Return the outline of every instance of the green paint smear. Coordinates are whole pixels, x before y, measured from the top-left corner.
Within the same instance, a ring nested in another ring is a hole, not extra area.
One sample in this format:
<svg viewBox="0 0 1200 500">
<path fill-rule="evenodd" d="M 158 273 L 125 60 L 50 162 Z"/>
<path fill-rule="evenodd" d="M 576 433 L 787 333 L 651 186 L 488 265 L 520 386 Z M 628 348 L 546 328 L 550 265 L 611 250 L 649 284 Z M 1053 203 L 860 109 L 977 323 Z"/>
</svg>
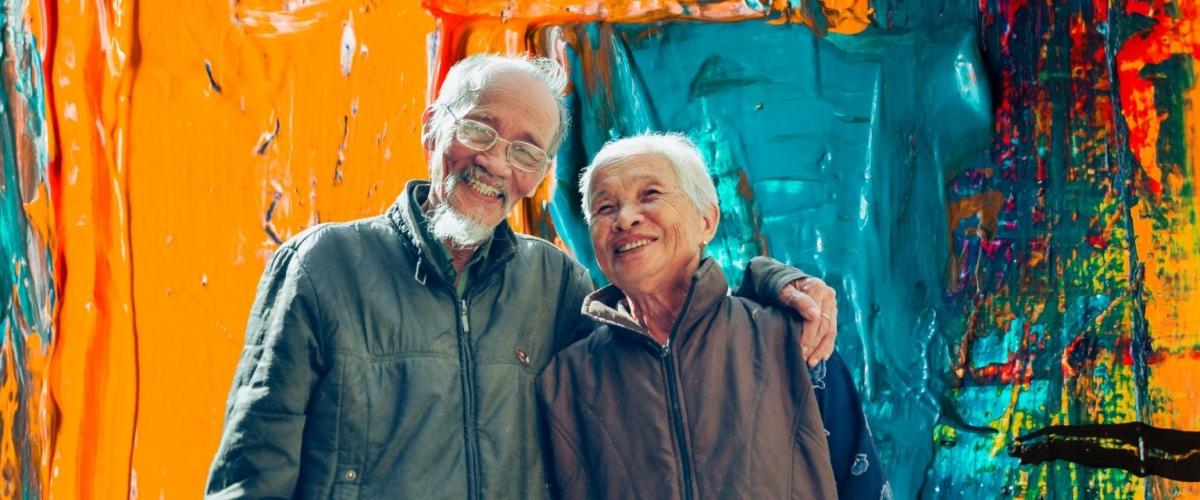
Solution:
<svg viewBox="0 0 1200 500">
<path fill-rule="evenodd" d="M 3 181 L 0 199 L 0 324 L 2 335 L 0 345 L 12 352 L 12 358 L 0 357 L 0 377 L 6 377 L 9 361 L 16 378 L 16 411 L 12 422 L 4 422 L 4 431 L 12 433 L 17 463 L 11 465 L 16 469 L 5 472 L 18 485 L 14 493 L 21 498 L 41 498 L 41 479 L 38 459 L 52 450 L 34 448 L 46 444 L 46 439 L 31 439 L 30 418 L 35 409 L 27 360 L 28 336 L 38 335 L 42 349 L 49 351 L 53 335 L 52 312 L 54 308 L 53 254 L 49 246 L 30 226 L 22 203 L 35 197 L 46 178 L 48 163 L 46 107 L 40 55 L 35 42 L 23 21 L 24 2 L 14 2 L 0 14 L 0 24 L 3 28 L 0 80 L 0 156 L 3 162 Z M 38 356 L 44 358 L 49 352 L 40 352 Z"/>
</svg>

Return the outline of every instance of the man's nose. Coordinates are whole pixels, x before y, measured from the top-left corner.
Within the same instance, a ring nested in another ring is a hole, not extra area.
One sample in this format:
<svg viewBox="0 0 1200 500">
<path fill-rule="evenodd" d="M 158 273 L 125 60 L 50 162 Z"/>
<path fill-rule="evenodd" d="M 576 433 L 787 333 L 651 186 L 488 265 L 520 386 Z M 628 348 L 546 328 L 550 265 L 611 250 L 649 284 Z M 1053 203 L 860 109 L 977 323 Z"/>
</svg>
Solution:
<svg viewBox="0 0 1200 500">
<path fill-rule="evenodd" d="M 512 165 L 509 164 L 507 157 L 507 148 L 509 145 L 503 141 L 498 140 L 491 147 L 484 151 L 480 151 L 476 156 L 476 162 L 488 172 L 491 176 L 502 178 L 508 178 L 512 172 Z"/>
</svg>

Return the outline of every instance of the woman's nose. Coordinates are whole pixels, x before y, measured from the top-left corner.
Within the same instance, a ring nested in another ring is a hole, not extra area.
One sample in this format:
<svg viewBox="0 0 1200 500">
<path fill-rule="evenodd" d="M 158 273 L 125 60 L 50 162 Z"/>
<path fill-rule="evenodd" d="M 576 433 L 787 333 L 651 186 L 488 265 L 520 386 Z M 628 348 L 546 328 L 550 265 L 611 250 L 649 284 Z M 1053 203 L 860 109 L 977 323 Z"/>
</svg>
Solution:
<svg viewBox="0 0 1200 500">
<path fill-rule="evenodd" d="M 640 223 L 641 219 L 641 215 L 640 210 L 630 204 L 624 204 L 618 210 L 616 216 L 616 228 L 623 231 L 628 230 Z"/>
</svg>

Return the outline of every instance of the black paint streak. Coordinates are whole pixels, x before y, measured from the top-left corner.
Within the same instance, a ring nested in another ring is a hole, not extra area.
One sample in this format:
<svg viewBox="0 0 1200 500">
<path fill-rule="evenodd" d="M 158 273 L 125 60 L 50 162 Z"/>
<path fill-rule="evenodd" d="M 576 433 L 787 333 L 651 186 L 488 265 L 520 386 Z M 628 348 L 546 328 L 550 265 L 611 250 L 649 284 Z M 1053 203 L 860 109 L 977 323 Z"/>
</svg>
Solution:
<svg viewBox="0 0 1200 500">
<path fill-rule="evenodd" d="M 282 196 L 282 192 L 277 191 L 270 204 L 266 212 L 264 219 L 264 230 L 273 242 L 278 245 L 282 245 L 283 241 L 278 235 L 276 230 L 272 221 L 273 213 L 279 200 Z"/>
<path fill-rule="evenodd" d="M 215 79 L 212 71 L 212 67 L 210 61 L 205 60 L 205 68 L 210 85 L 213 90 L 219 93 L 223 92 L 221 86 L 217 83 Z"/>
<path fill-rule="evenodd" d="M 935 405 L 939 408 L 939 421 L 943 421 L 956 429 L 961 431 L 984 435 L 995 434 L 999 432 L 995 429 L 990 427 L 970 424 L 958 409 L 956 404 L 939 392 L 930 391 L 925 394 L 931 394 Z"/>
<path fill-rule="evenodd" d="M 1158 428 L 1138 422 L 1129 423 L 1062 426 L 1050 426 L 1019 437 L 1010 452 L 1012 456 L 1020 458 L 1020 464 L 1038 464 L 1054 460 L 1065 460 L 1090 467 L 1123 469 L 1141 477 L 1152 475 L 1180 481 L 1200 482 L 1200 432 L 1195 432 Z"/>
<path fill-rule="evenodd" d="M 333 185 L 337 186 L 342 184 L 344 179 L 341 167 L 344 162 L 344 152 L 346 148 L 348 135 L 348 116 L 343 115 L 343 135 L 341 143 L 338 148 L 336 161 L 334 171 Z"/>
<path fill-rule="evenodd" d="M 279 132 L 280 128 L 280 121 L 276 118 L 275 123 L 274 131 L 266 137 L 256 150 L 256 154 L 259 156 L 263 156 L 269 146 L 277 136 Z"/>
</svg>

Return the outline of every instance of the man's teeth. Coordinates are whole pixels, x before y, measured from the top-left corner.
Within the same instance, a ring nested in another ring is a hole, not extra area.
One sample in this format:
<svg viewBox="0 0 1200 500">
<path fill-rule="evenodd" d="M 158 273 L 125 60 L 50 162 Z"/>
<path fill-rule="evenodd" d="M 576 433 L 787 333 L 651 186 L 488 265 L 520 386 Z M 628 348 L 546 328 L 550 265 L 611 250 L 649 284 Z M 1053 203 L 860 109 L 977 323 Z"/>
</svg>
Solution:
<svg viewBox="0 0 1200 500">
<path fill-rule="evenodd" d="M 643 246 L 651 242 L 649 238 L 640 240 L 624 244 L 618 247 L 617 250 L 618 253 L 626 252 Z"/>
<path fill-rule="evenodd" d="M 481 182 L 472 178 L 468 178 L 467 181 L 472 188 L 484 195 L 495 197 L 499 195 L 501 191 L 494 187 Z"/>
</svg>

